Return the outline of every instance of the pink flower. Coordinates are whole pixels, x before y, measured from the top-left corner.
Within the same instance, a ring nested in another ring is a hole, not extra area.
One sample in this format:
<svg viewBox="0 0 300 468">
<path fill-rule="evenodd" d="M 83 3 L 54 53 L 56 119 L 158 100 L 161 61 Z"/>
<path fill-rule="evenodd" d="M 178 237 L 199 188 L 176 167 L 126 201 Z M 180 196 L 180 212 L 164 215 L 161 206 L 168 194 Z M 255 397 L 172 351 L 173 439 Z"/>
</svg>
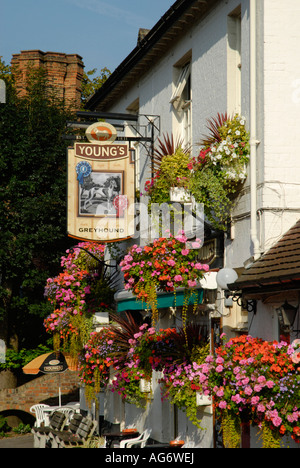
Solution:
<svg viewBox="0 0 300 468">
<path fill-rule="evenodd" d="M 202 371 L 204 374 L 209 372 L 209 366 L 206 364 L 204 364 L 202 365 L 201 366 Z"/>
<path fill-rule="evenodd" d="M 243 398 L 238 394 L 233 396 L 232 395 L 231 400 L 238 404 L 242 402 L 243 400 Z"/>
<path fill-rule="evenodd" d="M 251 387 L 249 386 L 248 385 L 245 389 L 245 394 L 249 396 L 251 395 L 253 391 Z"/>
<path fill-rule="evenodd" d="M 223 364 L 224 363 L 224 359 L 223 358 L 219 356 L 218 358 L 217 356 L 216 363 L 219 364 Z"/>
<path fill-rule="evenodd" d="M 288 414 L 287 417 L 287 418 L 290 423 L 297 422 L 298 418 L 298 413 L 296 412 L 292 414 Z"/>
<path fill-rule="evenodd" d="M 219 408 L 222 409 L 226 409 L 227 405 L 227 402 L 222 400 L 219 404 Z"/>
<path fill-rule="evenodd" d="M 189 254 L 189 250 L 187 249 L 182 249 L 181 252 L 182 255 L 185 256 Z"/>
<path fill-rule="evenodd" d="M 259 384 L 265 383 L 266 379 L 264 376 L 259 376 L 257 380 Z"/>
<path fill-rule="evenodd" d="M 174 277 L 174 281 L 177 282 L 181 282 L 183 279 L 181 275 L 177 275 Z"/>
<path fill-rule="evenodd" d="M 218 365 L 216 368 L 216 372 L 220 372 L 219 373 L 223 371 L 223 366 L 222 365 Z"/>
<path fill-rule="evenodd" d="M 256 392 L 260 392 L 261 391 L 263 387 L 260 385 L 255 385 L 254 388 L 255 393 Z"/>
<path fill-rule="evenodd" d="M 143 333 L 141 332 L 137 332 L 139 333 L 134 334 L 134 338 L 137 339 L 143 336 Z"/>
<path fill-rule="evenodd" d="M 198 283 L 194 280 L 195 281 L 191 280 L 188 280 L 188 286 L 191 288 L 195 287 L 197 284 Z"/>
<path fill-rule="evenodd" d="M 257 405 L 259 401 L 259 397 L 257 396 L 253 397 L 251 399 L 251 404 L 253 405 Z"/>
<path fill-rule="evenodd" d="M 278 417 L 280 416 L 274 416 L 276 417 L 272 418 L 272 422 L 275 427 L 277 427 L 281 426 L 282 422 L 282 418 Z"/>
<path fill-rule="evenodd" d="M 266 408 L 265 407 L 261 402 L 257 407 L 257 411 L 260 412 L 265 412 Z"/>
<path fill-rule="evenodd" d="M 276 384 L 272 381 L 270 380 L 266 382 L 266 386 L 270 389 L 274 387 L 275 385 Z"/>
<path fill-rule="evenodd" d="M 293 363 L 296 364 L 300 363 L 300 352 L 296 351 L 292 356 L 291 358 Z"/>
</svg>

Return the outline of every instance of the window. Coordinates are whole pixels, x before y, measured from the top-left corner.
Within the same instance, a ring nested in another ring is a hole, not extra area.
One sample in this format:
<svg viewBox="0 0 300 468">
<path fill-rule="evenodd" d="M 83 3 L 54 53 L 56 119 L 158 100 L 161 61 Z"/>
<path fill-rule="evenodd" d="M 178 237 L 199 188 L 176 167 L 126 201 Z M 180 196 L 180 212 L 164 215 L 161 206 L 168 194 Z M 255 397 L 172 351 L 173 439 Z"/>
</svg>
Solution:
<svg viewBox="0 0 300 468">
<path fill-rule="evenodd" d="M 182 99 L 183 93 L 186 87 L 190 81 L 190 77 L 191 67 L 190 63 L 187 63 L 182 69 L 177 82 L 175 90 L 171 98 L 170 102 L 175 108 L 179 104 Z"/>
<path fill-rule="evenodd" d="M 191 146 L 192 140 L 192 112 L 191 89 L 191 65 L 190 61 L 179 67 L 175 67 L 175 73 L 179 75 L 176 82 L 176 86 L 171 98 L 170 102 L 176 112 L 177 127 L 181 134 L 185 146 Z"/>
</svg>

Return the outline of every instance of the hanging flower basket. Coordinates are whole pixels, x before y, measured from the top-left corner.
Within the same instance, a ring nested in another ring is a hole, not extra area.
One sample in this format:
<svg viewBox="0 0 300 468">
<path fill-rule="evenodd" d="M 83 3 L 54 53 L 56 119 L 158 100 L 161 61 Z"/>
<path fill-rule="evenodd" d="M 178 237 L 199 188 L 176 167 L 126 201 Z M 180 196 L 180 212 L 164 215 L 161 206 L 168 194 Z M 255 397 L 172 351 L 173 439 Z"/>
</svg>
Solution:
<svg viewBox="0 0 300 468">
<path fill-rule="evenodd" d="M 201 264 L 197 259 L 198 248 L 200 248 L 200 241 L 198 238 L 193 245 L 194 249 L 187 248 L 187 238 L 182 234 L 175 237 L 171 235 L 167 238 L 159 238 L 152 243 L 143 247 L 137 245 L 133 245 L 120 264 L 121 268 L 124 274 L 125 289 L 130 290 L 139 299 L 146 302 L 147 306 L 152 312 L 152 323 L 154 327 L 158 320 L 157 297 L 157 291 L 172 292 L 176 293 L 176 289 L 183 288 L 187 291 L 186 297 L 188 302 L 191 292 L 196 289 L 199 281 L 209 269 L 208 265 Z M 186 311 L 184 307 L 183 321 L 184 325 L 186 319 L 185 315 Z"/>
<path fill-rule="evenodd" d="M 79 361 L 78 356 L 74 356 L 70 354 L 66 353 L 68 354 L 65 354 L 66 361 L 68 365 L 69 370 L 72 371 L 78 371 L 79 369 Z"/>
</svg>

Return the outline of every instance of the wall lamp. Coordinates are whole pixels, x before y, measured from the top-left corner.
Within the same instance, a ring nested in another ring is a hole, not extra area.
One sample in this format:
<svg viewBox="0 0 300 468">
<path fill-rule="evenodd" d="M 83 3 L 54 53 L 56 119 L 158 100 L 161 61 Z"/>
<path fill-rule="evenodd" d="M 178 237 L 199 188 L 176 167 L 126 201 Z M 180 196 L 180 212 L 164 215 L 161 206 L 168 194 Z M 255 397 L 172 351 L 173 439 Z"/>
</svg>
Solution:
<svg viewBox="0 0 300 468">
<path fill-rule="evenodd" d="M 284 333 L 289 333 L 293 331 L 293 327 L 295 322 L 298 311 L 298 307 L 295 307 L 289 304 L 286 299 L 284 304 L 280 307 L 276 309 L 281 329 L 282 329 Z"/>
<path fill-rule="evenodd" d="M 217 273 L 216 280 L 218 285 L 224 292 L 225 298 L 224 303 L 225 307 L 232 307 L 234 301 L 241 307 L 249 312 L 256 314 L 256 300 L 246 300 L 243 296 L 241 291 L 236 292 L 230 290 L 229 285 L 232 285 L 238 279 L 238 275 L 234 269 L 228 268 L 223 268 Z"/>
</svg>

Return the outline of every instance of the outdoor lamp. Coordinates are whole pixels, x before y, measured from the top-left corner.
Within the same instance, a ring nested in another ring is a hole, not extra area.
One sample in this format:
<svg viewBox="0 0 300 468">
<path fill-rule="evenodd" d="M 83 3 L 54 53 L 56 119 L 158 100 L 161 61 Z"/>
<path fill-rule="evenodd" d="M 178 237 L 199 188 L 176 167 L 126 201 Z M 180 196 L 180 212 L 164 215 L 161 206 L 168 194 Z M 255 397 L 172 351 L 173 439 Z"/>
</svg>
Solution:
<svg viewBox="0 0 300 468">
<path fill-rule="evenodd" d="M 224 290 L 229 290 L 228 285 L 234 283 L 238 278 L 236 271 L 230 268 L 223 268 L 217 273 L 216 280 L 219 287 Z"/>
<path fill-rule="evenodd" d="M 293 327 L 296 317 L 298 311 L 298 307 L 295 307 L 289 304 L 286 299 L 284 304 L 279 308 L 276 309 L 280 325 L 283 330 L 288 333 L 293 329 Z"/>
<path fill-rule="evenodd" d="M 238 275 L 234 269 L 228 268 L 223 268 L 217 273 L 216 280 L 219 287 L 224 290 L 225 298 L 224 303 L 225 307 L 232 307 L 234 301 L 241 307 L 249 312 L 253 312 L 256 313 L 256 301 L 250 300 L 245 300 L 242 296 L 242 292 L 231 292 L 229 289 L 229 285 L 234 283 L 238 279 Z"/>
</svg>

